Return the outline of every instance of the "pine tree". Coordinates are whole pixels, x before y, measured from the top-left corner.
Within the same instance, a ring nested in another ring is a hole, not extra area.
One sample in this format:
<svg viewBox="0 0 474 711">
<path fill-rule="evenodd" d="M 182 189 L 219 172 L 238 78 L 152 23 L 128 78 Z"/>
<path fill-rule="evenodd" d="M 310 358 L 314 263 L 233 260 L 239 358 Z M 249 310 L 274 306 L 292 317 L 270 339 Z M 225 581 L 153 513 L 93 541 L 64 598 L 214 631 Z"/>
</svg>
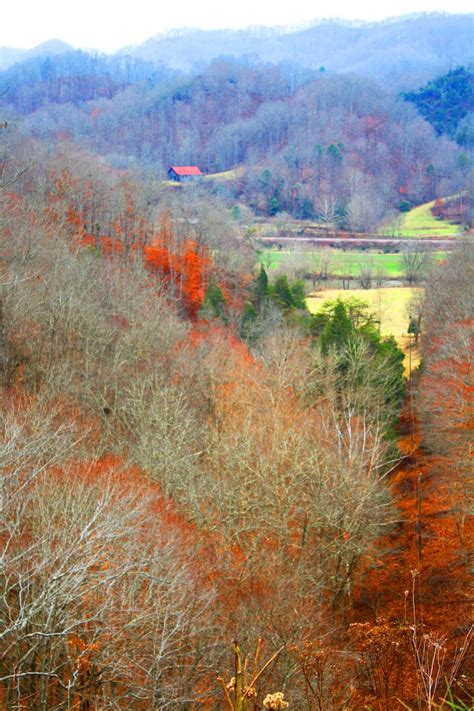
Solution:
<svg viewBox="0 0 474 711">
<path fill-rule="evenodd" d="M 244 307 L 241 319 L 240 328 L 240 337 L 245 340 L 251 343 L 257 339 L 259 331 L 259 328 L 257 312 L 255 308 L 252 304 L 247 302 Z"/>
<path fill-rule="evenodd" d="M 200 313 L 201 317 L 207 319 L 220 318 L 227 324 L 226 301 L 224 295 L 220 287 L 214 277 L 212 277 L 205 293 Z"/>
<path fill-rule="evenodd" d="M 306 308 L 306 292 L 305 288 L 304 281 L 299 279 L 291 284 L 290 289 L 293 301 L 293 306 L 298 309 L 305 310 Z"/>
<path fill-rule="evenodd" d="M 354 334 L 354 329 L 351 321 L 347 314 L 346 308 L 343 302 L 338 300 L 332 317 L 327 323 L 321 335 L 320 342 L 322 352 L 326 354 L 331 346 L 341 350 L 346 346 L 350 338 Z"/>
<path fill-rule="evenodd" d="M 288 279 L 286 275 L 282 275 L 277 277 L 274 283 L 272 290 L 274 299 L 279 307 L 285 310 L 293 306 L 293 297 L 289 286 Z"/>
<path fill-rule="evenodd" d="M 256 280 L 254 291 L 254 303 L 256 308 L 259 310 L 268 299 L 269 295 L 269 283 L 268 276 L 262 263 L 261 265 L 261 269 L 259 274 Z"/>
</svg>

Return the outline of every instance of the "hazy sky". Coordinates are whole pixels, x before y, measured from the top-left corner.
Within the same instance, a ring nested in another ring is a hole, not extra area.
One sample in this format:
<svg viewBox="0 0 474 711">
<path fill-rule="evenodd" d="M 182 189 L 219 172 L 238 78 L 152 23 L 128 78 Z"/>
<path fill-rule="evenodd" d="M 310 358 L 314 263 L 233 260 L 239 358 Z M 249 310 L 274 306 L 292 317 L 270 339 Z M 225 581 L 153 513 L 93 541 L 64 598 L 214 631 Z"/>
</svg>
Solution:
<svg viewBox="0 0 474 711">
<path fill-rule="evenodd" d="M 466 13 L 471 11 L 472 0 L 387 0 L 383 2 L 371 0 L 335 0 L 318 4 L 310 0 L 292 0 L 279 4 L 273 0 L 181 0 L 75 0 L 6 0 L 1 14 L 0 33 L 0 46 L 30 48 L 48 39 L 54 38 L 61 39 L 77 47 L 94 48 L 109 51 L 131 44 L 139 43 L 156 34 L 173 28 L 186 27 L 200 27 L 206 29 L 228 27 L 245 27 L 251 25 L 292 25 L 306 22 L 319 17 L 342 17 L 348 19 L 374 20 L 416 12 L 442 11 Z"/>
</svg>

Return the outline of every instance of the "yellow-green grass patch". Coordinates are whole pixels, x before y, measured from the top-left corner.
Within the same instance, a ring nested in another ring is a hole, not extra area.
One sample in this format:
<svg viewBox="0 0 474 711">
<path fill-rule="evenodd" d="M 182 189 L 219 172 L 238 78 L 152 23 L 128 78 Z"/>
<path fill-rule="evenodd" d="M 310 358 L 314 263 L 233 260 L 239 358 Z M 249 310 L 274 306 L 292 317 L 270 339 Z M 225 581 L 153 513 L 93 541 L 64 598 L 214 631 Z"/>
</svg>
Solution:
<svg viewBox="0 0 474 711">
<path fill-rule="evenodd" d="M 161 181 L 161 185 L 165 187 L 181 187 L 182 185 L 180 182 L 172 180 L 163 180 L 165 181 Z"/>
<path fill-rule="evenodd" d="M 205 180 L 218 180 L 229 181 L 234 180 L 239 178 L 243 175 L 244 171 L 244 166 L 239 166 L 229 170 L 211 174 L 205 175 Z"/>
<path fill-rule="evenodd" d="M 435 200 L 413 208 L 409 212 L 400 214 L 400 224 L 397 228 L 394 236 L 405 237 L 415 237 L 420 238 L 432 236 L 443 237 L 449 237 L 458 235 L 462 230 L 462 226 L 439 219 L 432 214 L 431 209 L 435 204 Z M 386 224 L 380 228 L 380 233 L 386 234 L 388 225 Z"/>
</svg>

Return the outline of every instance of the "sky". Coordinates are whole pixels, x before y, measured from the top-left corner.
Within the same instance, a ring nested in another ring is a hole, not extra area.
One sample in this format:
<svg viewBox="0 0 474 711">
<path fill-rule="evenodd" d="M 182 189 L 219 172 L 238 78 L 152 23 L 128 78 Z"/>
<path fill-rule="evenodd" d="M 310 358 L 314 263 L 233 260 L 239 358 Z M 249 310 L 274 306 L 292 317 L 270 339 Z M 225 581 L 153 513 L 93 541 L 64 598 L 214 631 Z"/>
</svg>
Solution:
<svg viewBox="0 0 474 711">
<path fill-rule="evenodd" d="M 131 44 L 138 44 L 152 36 L 175 28 L 196 27 L 206 29 L 247 27 L 251 25 L 298 25 L 327 16 L 372 21 L 417 12 L 445 11 L 451 13 L 466 13 L 471 11 L 472 0 L 386 0 L 382 3 L 371 0 L 333 0 L 329 3 L 316 3 L 312 0 L 295 0 L 278 4 L 273 0 L 238 0 L 234 2 L 205 0 L 73 0 L 6 0 L 1 14 L 0 33 L 0 46 L 29 49 L 48 39 L 60 39 L 76 47 L 100 50 L 110 52 Z"/>
</svg>

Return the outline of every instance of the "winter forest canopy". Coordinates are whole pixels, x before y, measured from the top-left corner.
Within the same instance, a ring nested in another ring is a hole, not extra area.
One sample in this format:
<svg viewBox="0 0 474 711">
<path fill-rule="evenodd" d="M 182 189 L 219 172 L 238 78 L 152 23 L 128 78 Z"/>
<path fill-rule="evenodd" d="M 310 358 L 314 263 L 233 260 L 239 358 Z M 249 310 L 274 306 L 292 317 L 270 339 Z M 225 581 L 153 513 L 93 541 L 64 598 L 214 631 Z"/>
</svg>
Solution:
<svg viewBox="0 0 474 711">
<path fill-rule="evenodd" d="M 306 710 L 470 709 L 474 700 L 471 559 L 472 546 L 473 146 L 472 15 L 418 15 L 374 24 L 323 22 L 305 30 L 189 31 L 159 37 L 109 56 L 88 53 L 54 41 L 29 52 L 0 47 L 0 709 L 64 710 L 73 709 Z M 169 181 L 169 166 L 187 167 L 188 181 Z"/>
<path fill-rule="evenodd" d="M 301 218 L 336 218 L 343 227 L 372 230 L 406 198 L 414 205 L 458 192 L 466 185 L 466 142 L 472 141 L 469 122 L 472 118 L 472 75 L 464 68 L 463 112 L 449 120 L 445 134 L 420 115 L 397 91 L 391 91 L 371 78 L 339 74 L 323 69 L 316 71 L 288 63 L 269 65 L 255 58 L 218 58 L 202 71 L 189 75 L 128 56 L 107 58 L 76 52 L 30 59 L 3 72 L 0 77 L 5 116 L 14 122 L 21 116 L 21 134 L 43 141 L 70 140 L 88 152 L 98 153 L 118 168 L 148 168 L 156 177 L 165 176 L 169 165 L 197 165 L 210 174 L 245 165 L 245 174 L 233 191 L 256 211 L 265 215 L 284 211 Z M 462 145 L 455 143 L 456 131 Z"/>
</svg>

